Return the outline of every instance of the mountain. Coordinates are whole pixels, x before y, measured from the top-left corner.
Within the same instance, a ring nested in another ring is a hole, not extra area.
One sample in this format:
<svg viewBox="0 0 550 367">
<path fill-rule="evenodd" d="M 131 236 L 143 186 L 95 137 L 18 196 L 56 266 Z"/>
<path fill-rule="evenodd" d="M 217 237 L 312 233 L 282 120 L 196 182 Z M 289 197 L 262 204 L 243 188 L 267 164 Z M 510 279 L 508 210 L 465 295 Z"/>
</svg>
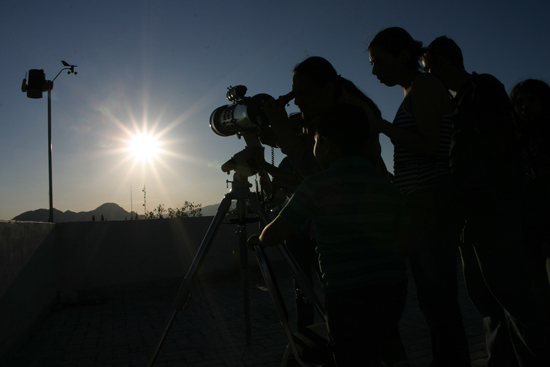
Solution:
<svg viewBox="0 0 550 367">
<path fill-rule="evenodd" d="M 114 203 L 105 203 L 94 210 L 86 212 L 80 212 L 76 213 L 71 211 L 62 212 L 54 208 L 54 223 L 69 222 L 91 221 L 94 216 L 96 221 L 100 221 L 102 214 L 105 220 L 112 221 L 123 220 L 130 219 L 130 213 L 128 212 L 118 205 Z M 37 209 L 39 210 L 30 211 L 23 213 L 13 218 L 12 220 L 23 221 L 28 221 L 47 222 L 49 218 L 49 209 Z M 131 213 L 135 216 L 135 212 Z"/>
<path fill-rule="evenodd" d="M 102 214 L 105 220 L 110 221 L 128 220 L 131 218 L 131 214 L 115 203 L 105 203 L 94 210 L 86 212 L 80 212 L 76 213 L 71 211 L 62 212 L 54 208 L 54 223 L 91 221 L 94 216 L 96 221 L 100 221 Z M 39 209 L 37 210 L 24 212 L 11 220 L 22 221 L 48 222 L 49 217 L 49 209 Z M 218 204 L 204 206 L 201 211 L 202 216 L 213 216 L 217 213 Z M 135 217 L 136 213 L 132 211 L 132 216 Z M 140 219 L 143 219 L 143 215 L 139 215 Z"/>
<path fill-rule="evenodd" d="M 218 204 L 208 205 L 201 208 L 201 212 L 202 216 L 206 217 L 207 216 L 215 216 L 218 208 L 219 206 L 219 202 Z"/>
</svg>

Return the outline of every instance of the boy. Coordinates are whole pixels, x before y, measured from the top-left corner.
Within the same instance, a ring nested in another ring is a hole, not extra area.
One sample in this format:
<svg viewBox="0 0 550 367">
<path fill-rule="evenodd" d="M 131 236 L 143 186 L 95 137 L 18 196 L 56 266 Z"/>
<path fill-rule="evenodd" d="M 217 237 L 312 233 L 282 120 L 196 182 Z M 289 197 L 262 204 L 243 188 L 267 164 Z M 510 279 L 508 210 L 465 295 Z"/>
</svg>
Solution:
<svg viewBox="0 0 550 367">
<path fill-rule="evenodd" d="M 248 245 L 275 246 L 294 232 L 297 227 L 312 217 L 314 221 L 320 265 L 326 299 L 327 324 L 333 354 L 337 366 L 380 366 L 380 347 L 398 334 L 398 323 L 405 304 L 407 283 L 404 262 L 399 248 L 407 222 L 404 201 L 399 191 L 385 178 L 375 171 L 371 164 L 365 157 L 365 143 L 368 137 L 368 119 L 363 109 L 351 105 L 339 104 L 321 116 L 314 126 L 315 132 L 314 154 L 324 171 L 305 178 L 283 210 L 259 235 L 251 236 Z"/>
<path fill-rule="evenodd" d="M 483 316 L 489 355 L 488 366 L 548 366 L 550 358 L 550 339 L 548 310 L 539 308 L 532 292 L 521 229 L 522 172 L 515 137 L 515 128 L 511 104 L 503 84 L 490 74 L 469 73 L 465 70 L 462 51 L 456 42 L 444 35 L 435 39 L 426 49 L 423 59 L 425 69 L 440 79 L 453 93 L 453 102 L 455 107 L 450 157 L 452 178 L 456 184 L 458 200 L 463 207 L 465 223 L 461 251 L 468 294 L 473 304 Z"/>
</svg>

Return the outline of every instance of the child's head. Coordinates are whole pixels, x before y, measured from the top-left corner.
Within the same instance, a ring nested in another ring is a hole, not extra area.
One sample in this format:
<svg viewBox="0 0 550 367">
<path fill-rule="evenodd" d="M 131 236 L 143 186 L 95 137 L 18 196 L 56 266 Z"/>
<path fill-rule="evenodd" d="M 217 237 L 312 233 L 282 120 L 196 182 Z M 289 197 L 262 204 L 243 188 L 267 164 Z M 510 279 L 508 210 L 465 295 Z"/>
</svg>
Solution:
<svg viewBox="0 0 550 367">
<path fill-rule="evenodd" d="M 366 113 L 362 108 L 348 104 L 337 104 L 321 116 L 318 121 L 314 125 L 316 144 L 315 143 L 314 153 L 317 159 L 323 168 L 328 168 L 333 161 L 343 157 L 353 156 L 366 157 L 366 143 L 368 138 L 369 128 L 369 121 Z"/>
<path fill-rule="evenodd" d="M 525 128 L 524 124 L 539 124 L 543 123 L 547 125 L 549 121 L 550 103 L 550 86 L 542 80 L 534 79 L 527 79 L 517 84 L 512 90 L 510 94 L 510 99 L 516 114 L 516 122 L 520 128 Z"/>
</svg>

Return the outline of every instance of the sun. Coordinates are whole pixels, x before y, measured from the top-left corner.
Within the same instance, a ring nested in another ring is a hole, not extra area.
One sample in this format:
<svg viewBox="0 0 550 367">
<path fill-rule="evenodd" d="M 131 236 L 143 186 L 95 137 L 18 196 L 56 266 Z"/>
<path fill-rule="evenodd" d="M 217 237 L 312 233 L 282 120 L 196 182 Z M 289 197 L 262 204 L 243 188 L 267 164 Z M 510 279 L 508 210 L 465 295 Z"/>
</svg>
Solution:
<svg viewBox="0 0 550 367">
<path fill-rule="evenodd" d="M 140 181 L 156 182 L 163 191 L 163 176 L 169 174 L 179 178 L 180 171 L 176 168 L 180 165 L 180 161 L 194 165 L 198 164 L 196 157 L 178 152 L 185 139 L 174 133 L 174 129 L 181 125 L 192 114 L 189 110 L 169 120 L 164 117 L 168 106 L 161 106 L 158 114 L 153 119 L 148 116 L 148 102 L 145 98 L 142 102 L 142 116 L 139 120 L 128 104 L 125 116 L 118 116 L 123 111 L 117 111 L 117 114 L 105 112 L 105 117 L 114 128 L 109 135 L 112 144 L 100 153 L 111 158 L 115 156 L 120 159 L 109 159 L 109 175 L 113 174 L 122 175 L 119 182 L 127 182 L 138 177 L 141 170 L 141 176 Z"/>
<path fill-rule="evenodd" d="M 143 133 L 132 136 L 128 143 L 128 147 L 130 152 L 137 160 L 142 161 L 151 161 L 157 158 L 158 154 L 160 151 L 158 137 L 151 134 Z"/>
</svg>

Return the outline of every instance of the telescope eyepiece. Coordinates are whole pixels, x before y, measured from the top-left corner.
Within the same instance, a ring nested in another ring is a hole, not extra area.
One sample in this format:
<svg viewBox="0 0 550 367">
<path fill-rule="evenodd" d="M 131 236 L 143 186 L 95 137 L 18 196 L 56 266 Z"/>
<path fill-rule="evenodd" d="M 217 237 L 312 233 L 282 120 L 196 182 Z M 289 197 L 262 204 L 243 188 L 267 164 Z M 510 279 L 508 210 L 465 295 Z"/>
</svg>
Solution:
<svg viewBox="0 0 550 367">
<path fill-rule="evenodd" d="M 296 97 L 296 93 L 293 91 L 292 91 L 287 94 L 283 96 L 280 96 L 279 99 L 286 104 L 287 104 Z"/>
<path fill-rule="evenodd" d="M 241 100 L 246 97 L 245 96 L 247 91 L 247 87 L 243 85 L 239 85 L 234 87 L 230 86 L 228 89 L 228 91 L 226 94 L 226 98 L 231 102 L 237 102 Z"/>
</svg>

